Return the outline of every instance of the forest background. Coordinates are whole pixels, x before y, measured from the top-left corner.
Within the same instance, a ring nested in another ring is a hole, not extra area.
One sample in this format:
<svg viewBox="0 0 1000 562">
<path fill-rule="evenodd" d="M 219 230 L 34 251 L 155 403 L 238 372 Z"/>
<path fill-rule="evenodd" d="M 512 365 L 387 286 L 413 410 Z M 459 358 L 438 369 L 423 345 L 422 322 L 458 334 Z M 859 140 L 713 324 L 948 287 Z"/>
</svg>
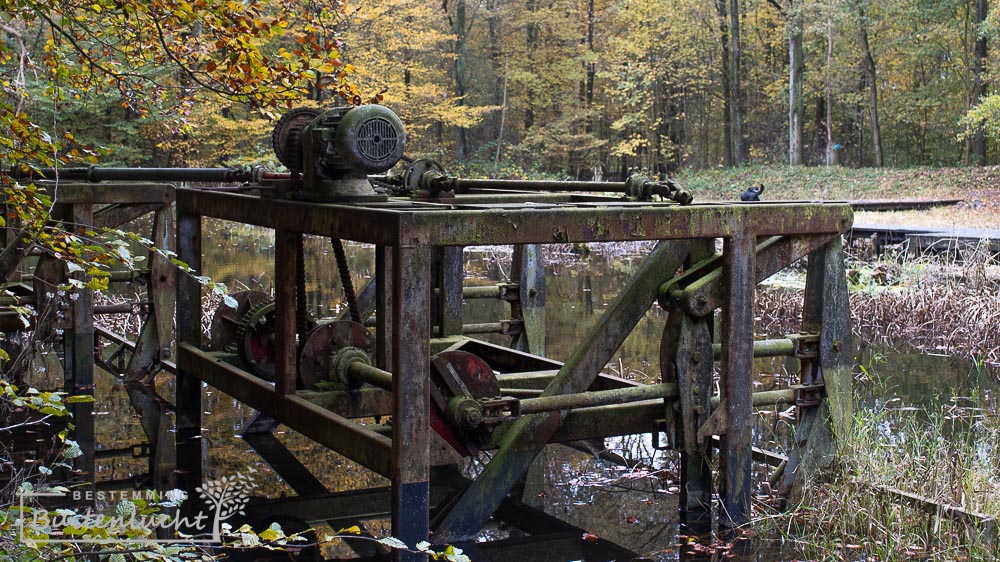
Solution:
<svg viewBox="0 0 1000 562">
<path fill-rule="evenodd" d="M 987 146 L 1000 130 L 1000 98 L 992 94 L 990 46 L 1000 28 L 1000 11 L 983 0 L 434 0 L 368 0 L 347 5 L 273 0 L 222 3 L 226 14 L 245 14 L 254 48 L 273 57 L 246 61 L 232 58 L 238 45 L 216 38 L 198 16 L 206 1 L 160 0 L 150 3 L 153 19 L 180 11 L 175 29 L 167 25 L 147 34 L 124 35 L 132 18 L 139 25 L 143 3 L 113 0 L 27 2 L 1 1 L 4 86 L 8 140 L 24 136 L 15 129 L 29 123 L 102 164 L 144 166 L 276 166 L 269 142 L 271 121 L 290 105 L 331 105 L 338 93 L 365 101 L 379 95 L 407 124 L 411 156 L 436 158 L 452 171 L 478 176 L 619 179 L 633 169 L 673 175 L 682 170 L 751 164 L 785 164 L 907 167 L 988 164 L 998 159 Z M 149 51 L 175 52 L 181 58 L 136 61 L 123 45 L 141 48 L 146 37 L 170 42 L 146 47 Z M 261 84 L 258 67 L 269 68 L 269 93 L 287 83 L 289 96 L 259 99 L 241 84 Z M 122 21 L 107 23 L 111 14 L 123 14 Z M 64 148 L 65 163 L 75 155 Z"/>
</svg>

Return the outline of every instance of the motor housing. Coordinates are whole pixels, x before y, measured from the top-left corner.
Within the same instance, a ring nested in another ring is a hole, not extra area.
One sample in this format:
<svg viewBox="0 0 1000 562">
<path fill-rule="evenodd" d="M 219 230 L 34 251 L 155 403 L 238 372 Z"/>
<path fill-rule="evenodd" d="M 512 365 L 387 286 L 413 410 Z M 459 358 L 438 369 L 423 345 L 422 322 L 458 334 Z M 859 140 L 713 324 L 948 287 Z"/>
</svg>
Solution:
<svg viewBox="0 0 1000 562">
<path fill-rule="evenodd" d="M 406 141 L 405 130 L 399 117 L 386 106 L 370 105 L 337 107 L 324 111 L 308 108 L 292 110 L 280 119 L 272 135 L 272 142 L 277 157 L 289 170 L 303 173 L 301 198 L 309 200 L 339 200 L 372 197 L 376 195 L 367 179 L 368 174 L 383 173 L 392 168 L 402 157 Z"/>
</svg>

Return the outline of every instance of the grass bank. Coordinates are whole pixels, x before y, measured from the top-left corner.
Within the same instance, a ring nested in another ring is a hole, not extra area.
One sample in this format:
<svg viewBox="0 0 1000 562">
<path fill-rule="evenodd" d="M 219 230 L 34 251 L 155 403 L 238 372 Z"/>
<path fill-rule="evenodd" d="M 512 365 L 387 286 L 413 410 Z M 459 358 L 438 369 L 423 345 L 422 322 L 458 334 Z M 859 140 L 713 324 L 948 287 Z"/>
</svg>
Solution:
<svg viewBox="0 0 1000 562">
<path fill-rule="evenodd" d="M 757 166 L 746 167 L 685 170 L 677 174 L 677 179 L 701 200 L 738 200 L 740 192 L 751 185 L 765 184 L 764 199 L 883 199 L 906 198 L 959 198 L 978 199 L 988 204 L 1000 203 L 1000 167 L 930 168 L 908 168 L 902 169 L 876 168 Z"/>
<path fill-rule="evenodd" d="M 871 400 L 872 406 L 857 413 L 851 433 L 841 438 L 838 458 L 821 482 L 807 482 L 806 502 L 771 523 L 779 523 L 785 539 L 796 543 L 807 558 L 818 560 L 994 560 L 998 559 L 996 518 L 1000 515 L 1000 462 L 994 453 L 1000 440 L 996 397 L 983 390 L 974 390 L 967 395 L 945 399 L 925 408 L 913 408 L 893 399 Z M 892 396 L 892 387 L 876 373 L 888 365 L 866 368 L 865 388 L 879 396 Z M 943 506 L 962 511 L 952 516 Z"/>
</svg>

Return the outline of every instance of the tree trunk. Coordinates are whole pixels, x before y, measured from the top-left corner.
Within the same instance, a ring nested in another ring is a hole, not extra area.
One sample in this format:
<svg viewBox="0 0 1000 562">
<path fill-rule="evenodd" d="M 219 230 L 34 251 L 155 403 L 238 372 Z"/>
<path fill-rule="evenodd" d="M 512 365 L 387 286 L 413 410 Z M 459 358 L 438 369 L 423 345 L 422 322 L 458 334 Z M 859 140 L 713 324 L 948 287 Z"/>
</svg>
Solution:
<svg viewBox="0 0 1000 562">
<path fill-rule="evenodd" d="M 723 160 L 725 166 L 732 166 L 734 163 L 732 133 L 731 105 L 730 104 L 732 97 L 730 79 L 730 53 L 727 0 L 716 0 L 716 5 L 719 22 L 720 40 L 722 52 L 721 68 L 721 82 L 723 102 L 723 135 L 724 139 Z"/>
<path fill-rule="evenodd" d="M 742 51 L 740 35 L 740 0 L 729 0 L 729 45 L 730 55 L 729 66 L 731 98 L 730 103 L 732 127 L 732 138 L 734 165 L 742 165 L 746 159 L 746 148 L 744 143 L 742 126 L 745 112 L 745 102 L 741 85 Z"/>
<path fill-rule="evenodd" d="M 455 36 L 454 48 L 455 58 L 453 70 L 454 89 L 457 100 L 456 105 L 460 106 L 464 105 L 464 97 L 466 93 L 465 80 L 465 51 L 466 29 L 466 0 L 457 0 L 456 5 L 456 14 L 453 32 Z M 457 160 L 465 159 L 467 152 L 467 146 L 466 129 L 462 127 L 456 127 L 454 153 Z"/>
<path fill-rule="evenodd" d="M 535 53 L 539 30 L 537 24 L 532 21 L 526 26 L 526 53 Z M 524 130 L 526 134 L 532 127 L 534 123 L 534 114 L 531 100 L 535 99 L 530 87 L 526 93 L 528 96 L 528 102 L 525 109 L 524 120 Z M 537 4 L 535 0 L 529 0 L 527 3 L 527 8 L 529 12 L 535 12 L 537 8 Z"/>
<path fill-rule="evenodd" d="M 862 61 L 869 89 L 869 104 L 871 133 L 876 167 L 884 167 L 884 160 L 881 137 L 878 108 L 878 98 L 876 64 L 870 48 L 867 26 L 867 17 L 861 0 L 856 0 L 860 41 L 862 49 Z"/>
<path fill-rule="evenodd" d="M 836 162 L 836 154 L 833 139 L 833 69 L 834 53 L 833 30 L 832 18 L 828 16 L 827 29 L 827 53 L 825 87 L 825 102 L 826 118 L 825 122 L 826 136 L 825 159 L 826 166 L 830 166 Z"/>
<path fill-rule="evenodd" d="M 803 93 L 803 84 L 805 67 L 804 60 L 801 2 L 793 2 L 790 7 L 790 12 L 788 21 L 789 31 L 789 164 L 793 166 L 803 165 L 802 131 L 802 122 L 804 110 Z"/>
<path fill-rule="evenodd" d="M 592 60 L 587 63 L 586 74 L 585 97 L 586 106 L 588 112 L 592 109 L 596 70 L 596 64 Z M 594 53 L 594 43 L 595 21 L 596 16 L 595 9 L 595 0 L 588 0 L 587 27 L 587 48 L 590 53 Z M 588 118 L 588 132 L 592 132 L 593 128 Z"/>
<path fill-rule="evenodd" d="M 985 64 L 988 53 L 987 38 L 978 31 L 988 16 L 988 0 L 976 0 L 976 22 L 977 38 L 975 46 L 974 80 L 972 97 L 974 103 L 979 103 L 984 95 L 987 85 L 985 81 Z M 987 145 L 984 127 L 980 124 L 975 131 L 972 149 L 974 163 L 979 166 L 984 166 L 987 162 Z"/>
</svg>

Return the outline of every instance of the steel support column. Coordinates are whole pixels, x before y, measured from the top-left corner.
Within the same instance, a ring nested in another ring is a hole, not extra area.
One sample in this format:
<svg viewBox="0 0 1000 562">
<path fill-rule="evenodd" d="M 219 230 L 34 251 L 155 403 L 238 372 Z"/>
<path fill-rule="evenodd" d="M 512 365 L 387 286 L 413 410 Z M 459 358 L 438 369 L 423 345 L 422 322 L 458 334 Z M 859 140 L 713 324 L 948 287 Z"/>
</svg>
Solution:
<svg viewBox="0 0 1000 562">
<path fill-rule="evenodd" d="M 735 527 L 748 522 L 750 513 L 752 436 L 751 401 L 752 386 L 751 373 L 753 362 L 753 305 L 756 276 L 755 268 L 756 244 L 753 235 L 742 235 L 724 240 L 723 264 L 724 294 L 728 296 L 722 308 L 722 403 L 727 422 L 720 449 L 720 483 L 721 505 L 720 522 L 727 527 Z"/>
<path fill-rule="evenodd" d="M 795 438 L 781 488 L 793 501 L 797 499 L 803 479 L 811 472 L 828 464 L 836 452 L 835 437 L 850 431 L 853 414 L 852 382 L 854 360 L 847 285 L 841 236 L 837 236 L 823 247 L 811 252 L 808 264 L 801 331 L 820 334 L 817 359 L 813 360 L 819 371 L 808 375 L 816 380 L 799 380 L 804 384 L 821 383 L 825 385 L 825 399 L 816 406 L 802 406 L 798 408 Z"/>
<path fill-rule="evenodd" d="M 545 355 L 545 287 L 544 268 L 541 245 L 537 244 L 515 245 L 512 261 L 511 282 L 519 284 L 518 300 L 511 303 L 511 318 L 523 320 L 523 330 L 513 337 L 511 348 L 537 355 Z"/>
<path fill-rule="evenodd" d="M 202 397 L 202 381 L 178 364 L 175 386 L 176 430 L 175 437 L 177 465 L 177 483 L 180 488 L 191 492 L 202 483 L 203 460 L 201 432 Z M 200 347 L 202 343 L 201 330 L 202 317 L 201 306 L 201 284 L 190 275 L 184 274 L 177 281 L 177 334 L 178 344 L 185 343 Z M 177 216 L 177 249 L 178 259 L 186 264 L 194 271 L 201 273 L 202 249 L 202 233 L 201 216 L 179 210 Z"/>
<path fill-rule="evenodd" d="M 301 234 L 278 228 L 275 232 L 275 318 L 276 326 L 274 347 L 275 357 L 275 391 L 282 395 L 294 394 L 296 390 L 297 362 L 296 327 L 296 297 L 298 258 L 297 251 L 302 239 Z"/>
<path fill-rule="evenodd" d="M 393 455 L 392 478 L 392 535 L 411 546 L 429 538 L 430 395 L 428 378 L 430 357 L 429 341 L 430 331 L 429 311 L 430 305 L 431 255 L 428 247 L 397 247 L 393 248 L 392 287 L 392 346 L 393 420 L 392 451 Z M 426 560 L 425 556 L 396 549 L 393 560 Z"/>
<path fill-rule="evenodd" d="M 462 283 L 464 278 L 463 263 L 463 247 L 440 247 L 433 250 L 436 255 L 436 286 L 439 290 L 435 297 L 437 307 L 436 314 L 436 337 L 445 337 L 462 334 L 462 310 L 463 292 Z"/>
<path fill-rule="evenodd" d="M 384 246 L 377 246 L 375 251 L 376 273 L 372 282 L 376 284 L 375 308 L 376 314 L 376 352 L 375 363 L 378 368 L 385 370 L 390 370 L 392 365 L 392 352 L 393 346 L 391 334 L 393 333 L 393 320 L 392 316 L 393 306 L 393 296 L 389 280 L 393 278 L 393 254 L 391 248 Z"/>
<path fill-rule="evenodd" d="M 76 289 L 77 298 L 71 304 L 71 329 L 64 333 L 65 368 L 64 375 L 65 389 L 72 394 L 94 395 L 94 357 L 95 335 L 93 319 L 93 290 L 85 288 Z M 73 431 L 74 439 L 79 443 L 82 455 L 73 460 L 74 467 L 82 479 L 88 483 L 94 481 L 95 463 L 95 430 L 92 403 L 78 403 L 69 406 L 75 427 Z M 88 203 L 71 205 L 72 223 L 84 227 L 91 225 L 93 221 L 92 205 Z M 86 280 L 85 274 L 81 272 L 74 275 L 82 281 Z"/>
</svg>

